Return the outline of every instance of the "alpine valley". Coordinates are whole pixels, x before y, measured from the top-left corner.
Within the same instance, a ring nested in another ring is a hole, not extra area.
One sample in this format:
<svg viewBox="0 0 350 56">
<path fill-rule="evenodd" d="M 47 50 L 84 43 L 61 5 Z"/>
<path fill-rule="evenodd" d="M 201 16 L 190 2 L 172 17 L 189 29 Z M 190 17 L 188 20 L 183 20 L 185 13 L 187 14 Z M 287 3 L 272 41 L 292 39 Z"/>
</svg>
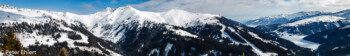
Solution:
<svg viewBox="0 0 350 56">
<path fill-rule="evenodd" d="M 59 54 L 61 48 L 66 48 L 69 56 L 322 56 L 339 55 L 341 56 L 350 55 L 350 50 L 349 46 L 350 38 L 350 26 L 348 26 L 350 23 L 350 10 L 341 11 L 336 13 L 315 11 L 281 15 L 263 17 L 243 23 L 237 22 L 219 15 L 194 13 L 175 9 L 163 12 L 155 12 L 141 11 L 129 6 L 114 8 L 107 8 L 102 11 L 97 12 L 93 14 L 84 15 L 80 15 L 68 12 L 62 12 L 43 10 L 20 8 L 4 5 L 0 5 L 0 39 L 2 39 L 6 36 L 8 31 L 13 31 L 16 37 L 21 42 L 22 46 L 30 51 L 36 51 L 36 54 L 43 56 L 55 56 Z M 1 44 L 5 42 L 5 40 L 0 40 Z"/>
<path fill-rule="evenodd" d="M 350 50 L 349 39 L 350 35 L 349 31 L 350 19 L 350 10 L 342 10 L 344 11 L 334 12 L 323 12 L 317 11 L 301 12 L 290 14 L 284 14 L 271 16 L 267 16 L 263 17 L 253 20 L 248 21 L 244 24 L 250 25 L 248 26 L 253 27 L 256 29 L 262 30 L 263 32 L 278 36 L 281 38 L 288 40 L 299 46 L 311 49 L 312 51 L 318 55 L 323 56 L 329 56 L 334 55 L 345 56 L 350 55 Z"/>
</svg>

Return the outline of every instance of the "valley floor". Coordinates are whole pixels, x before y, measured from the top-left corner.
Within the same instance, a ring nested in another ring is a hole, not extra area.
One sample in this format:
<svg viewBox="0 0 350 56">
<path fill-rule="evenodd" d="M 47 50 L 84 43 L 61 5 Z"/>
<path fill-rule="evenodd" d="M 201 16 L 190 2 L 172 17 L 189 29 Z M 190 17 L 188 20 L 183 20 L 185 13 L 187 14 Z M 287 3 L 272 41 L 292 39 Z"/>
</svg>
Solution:
<svg viewBox="0 0 350 56">
<path fill-rule="evenodd" d="M 281 33 L 276 33 L 282 38 L 288 40 L 301 47 L 310 48 L 312 50 L 316 50 L 320 45 L 320 44 L 312 42 L 305 40 L 302 39 L 307 36 L 301 35 L 297 35 L 291 34 L 284 32 L 279 32 Z"/>
</svg>

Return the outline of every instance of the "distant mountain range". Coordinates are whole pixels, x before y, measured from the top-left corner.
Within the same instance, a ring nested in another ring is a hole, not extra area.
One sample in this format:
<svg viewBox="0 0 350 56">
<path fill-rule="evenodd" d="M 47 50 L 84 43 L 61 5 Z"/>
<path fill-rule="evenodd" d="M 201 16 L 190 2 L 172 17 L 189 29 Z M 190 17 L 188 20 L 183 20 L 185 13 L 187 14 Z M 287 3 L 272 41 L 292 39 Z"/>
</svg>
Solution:
<svg viewBox="0 0 350 56">
<path fill-rule="evenodd" d="M 313 11 L 308 12 L 304 11 L 302 12 L 301 12 L 290 14 L 283 14 L 271 16 L 267 16 L 261 17 L 257 19 L 253 20 L 248 20 L 247 23 L 244 24 L 251 25 L 266 25 L 281 24 L 293 22 L 299 20 L 305 19 L 308 18 L 322 15 L 326 15 L 328 14 L 327 12 Z"/>
<path fill-rule="evenodd" d="M 245 24 L 250 25 L 254 25 L 256 26 L 251 26 L 268 33 L 273 34 L 281 37 L 282 38 L 289 40 L 293 42 L 299 46 L 305 47 L 313 49 L 317 53 L 321 55 L 327 55 L 325 56 L 337 54 L 342 55 L 349 55 L 350 53 L 349 52 L 350 50 L 346 49 L 349 45 L 347 43 L 346 38 L 349 34 L 345 33 L 347 32 L 346 27 L 348 27 L 350 23 L 349 14 L 350 16 L 350 10 L 345 10 L 343 11 L 333 13 L 327 12 L 320 12 L 316 11 L 306 12 L 300 12 L 292 14 L 288 14 L 283 16 L 282 15 L 272 16 L 262 17 L 255 20 L 251 20 L 245 23 Z M 337 47 L 341 47 L 344 49 L 335 50 L 331 50 L 332 48 L 336 48 Z M 294 16 L 297 15 L 299 16 Z M 268 22 L 270 23 L 265 23 Z"/>
</svg>

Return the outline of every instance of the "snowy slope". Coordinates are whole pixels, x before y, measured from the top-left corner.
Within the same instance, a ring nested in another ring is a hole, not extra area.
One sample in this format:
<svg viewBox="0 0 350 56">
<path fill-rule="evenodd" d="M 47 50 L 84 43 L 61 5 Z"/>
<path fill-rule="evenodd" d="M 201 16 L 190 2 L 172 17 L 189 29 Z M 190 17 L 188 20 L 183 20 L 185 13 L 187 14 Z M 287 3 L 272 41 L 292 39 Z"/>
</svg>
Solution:
<svg viewBox="0 0 350 56">
<path fill-rule="evenodd" d="M 69 24 L 74 22 L 75 20 L 76 22 L 76 19 L 72 19 L 78 15 L 72 13 L 66 12 L 47 11 L 45 10 L 28 9 L 22 8 L 17 8 L 10 6 L 5 5 L 1 5 L 0 7 L 0 11 L 1 11 L 7 14 L 10 17 L 4 18 L 2 18 L 2 21 L 5 22 L 13 21 L 18 22 L 24 22 L 24 21 L 31 24 L 32 23 L 34 24 L 47 22 L 48 20 L 52 19 L 61 20 L 65 20 L 65 22 L 69 23 Z M 13 15 L 10 15 L 11 14 Z"/>
<path fill-rule="evenodd" d="M 235 52 L 243 52 L 247 55 L 309 55 L 313 54 L 309 50 L 299 47 L 288 41 L 271 35 L 260 32 L 256 29 L 250 28 L 240 23 L 228 19 L 222 16 L 209 14 L 192 13 L 181 10 L 171 10 L 163 12 L 156 12 L 140 11 L 130 6 L 114 8 L 107 8 L 103 11 L 87 15 L 79 15 L 67 12 L 60 12 L 41 10 L 18 8 L 7 6 L 0 6 L 0 10 L 3 18 L 0 23 L 4 23 L 0 29 L 12 30 L 10 28 L 19 29 L 23 29 L 26 31 L 16 31 L 18 35 L 25 38 L 19 38 L 26 48 L 35 47 L 63 45 L 65 47 L 72 48 L 71 50 L 87 51 L 104 55 L 112 55 L 120 53 L 123 55 L 164 55 L 177 55 L 181 54 L 186 55 L 214 55 L 213 51 L 217 55 L 242 55 Z M 78 35 L 81 38 L 75 39 Z"/>
<path fill-rule="evenodd" d="M 74 26 L 67 26 L 65 22 L 57 20 L 48 20 L 50 21 L 38 24 L 30 24 L 26 22 L 5 23 L 1 23 L 0 32 L 0 37 L 5 37 L 4 33 L 11 30 L 14 31 L 16 36 L 21 43 L 23 47 L 30 49 L 32 51 L 37 51 L 37 54 L 44 55 L 52 56 L 53 55 L 57 55 L 56 51 L 60 51 L 55 49 L 59 49 L 63 47 L 67 48 L 71 50 L 75 50 L 76 53 L 70 55 L 80 55 L 77 53 L 96 53 L 96 55 L 115 55 L 120 56 L 120 52 L 116 52 L 117 50 L 118 49 L 113 49 L 109 47 L 118 48 L 120 48 L 118 46 L 114 46 L 112 45 L 106 46 L 106 44 L 110 44 L 111 42 L 106 41 L 102 41 L 102 39 L 98 39 L 98 38 L 94 36 L 83 28 Z M 103 47 L 96 44 L 97 43 L 104 44 L 103 46 L 109 48 L 100 48 Z M 37 49 L 39 48 L 45 48 L 43 49 Z M 114 50 L 112 51 L 107 51 L 109 50 Z M 94 39 L 93 41 L 90 39 Z M 94 51 L 91 50 L 96 50 Z"/>
<path fill-rule="evenodd" d="M 316 16 L 318 17 L 314 17 L 306 19 L 305 19 L 290 23 L 282 24 L 282 26 L 294 26 L 303 25 L 316 22 L 335 22 L 343 19 L 347 19 L 346 18 L 334 16 Z"/>
<path fill-rule="evenodd" d="M 95 14 L 79 16 L 80 18 L 81 16 L 81 20 L 86 19 L 90 19 L 95 20 L 100 19 L 97 21 L 82 21 L 83 23 L 87 25 L 87 27 L 92 27 L 92 24 L 96 24 L 102 22 L 104 22 L 104 24 L 128 24 L 132 22 L 130 21 L 136 21 L 141 22 L 138 24 L 141 24 L 146 21 L 148 21 L 156 23 L 162 23 L 179 26 L 189 26 L 199 24 L 193 22 L 200 21 L 199 23 L 203 24 L 208 23 L 215 23 L 215 21 L 211 20 L 210 19 L 214 17 L 219 17 L 218 15 L 204 14 L 190 13 L 185 11 L 179 10 L 172 10 L 164 12 L 156 12 L 140 11 L 130 6 L 125 6 L 127 7 L 109 8 L 107 8 L 103 11 L 95 13 Z M 91 24 L 88 24 L 89 23 Z"/>
<path fill-rule="evenodd" d="M 126 25 L 141 25 L 137 27 L 142 27 L 143 24 L 144 26 L 144 22 L 149 22 L 162 24 L 166 24 L 184 27 L 195 26 L 200 25 L 217 23 L 218 21 L 213 18 L 218 17 L 220 17 L 218 15 L 204 14 L 190 13 L 185 11 L 179 10 L 172 10 L 164 12 L 154 12 L 140 11 L 135 9 L 130 6 L 115 8 L 107 8 L 103 11 L 88 15 L 79 15 L 67 12 L 58 12 L 54 11 L 38 10 L 33 9 L 17 8 L 13 7 L 4 5 L 0 6 L 0 11 L 4 11 L 1 17 L 6 17 L 0 20 L 4 23 L 13 22 L 25 22 L 31 24 L 37 24 L 42 23 L 49 22 L 50 19 L 60 20 L 64 20 L 68 25 L 72 24 L 77 25 L 82 25 L 92 32 L 95 35 L 99 37 L 107 37 L 103 39 L 109 40 L 113 40 L 113 42 L 115 42 L 119 40 L 126 33 L 119 33 L 120 31 L 122 32 L 126 30 L 120 30 L 125 26 L 117 27 L 115 26 Z M 175 30 L 178 32 L 184 34 L 182 30 Z M 118 30 L 109 30 L 111 29 L 120 29 Z M 110 27 L 107 30 L 106 27 Z M 119 34 L 117 35 L 112 35 L 114 34 Z M 10 16 L 5 16 L 8 15 Z"/>
<path fill-rule="evenodd" d="M 1 7 L 0 5 L 0 11 L 11 12 L 9 13 L 4 13 L 10 15 L 10 13 L 19 14 L 17 15 L 11 15 L 11 18 L 8 18 L 14 20 L 18 20 L 22 19 L 19 17 L 30 17 L 28 18 L 35 17 L 50 17 L 54 19 L 60 20 L 64 20 L 68 23 L 76 23 L 76 21 L 83 23 L 83 24 L 87 26 L 85 27 L 92 28 L 94 24 L 97 24 L 102 22 L 105 24 L 128 24 L 132 22 L 130 21 L 137 21 L 141 22 L 138 24 L 141 24 L 146 21 L 148 21 L 156 23 L 162 23 L 179 26 L 192 26 L 200 24 L 209 24 L 218 22 L 213 19 L 215 17 L 221 17 L 218 15 L 205 14 L 191 13 L 181 10 L 172 10 L 164 12 L 154 12 L 140 11 L 130 6 L 114 8 L 107 8 L 103 11 L 95 13 L 96 14 L 83 15 L 79 15 L 72 13 L 66 12 L 62 12 L 50 11 L 42 10 L 28 9 L 11 7 L 11 6 L 2 5 Z M 32 20 L 25 20 L 28 21 L 34 21 Z M 3 16 L 1 17 L 5 17 L 7 16 Z M 34 18 L 37 19 L 39 18 Z"/>
<path fill-rule="evenodd" d="M 195 26 L 199 25 L 212 24 L 217 23 L 217 20 L 213 19 L 216 17 L 220 17 L 217 15 L 206 14 L 202 14 L 190 13 L 185 11 L 179 10 L 172 10 L 164 12 L 152 12 L 142 11 L 136 10 L 136 9 L 129 6 L 125 6 L 127 7 L 112 8 L 108 8 L 105 10 L 101 12 L 98 12 L 94 14 L 90 15 L 82 15 L 87 17 L 82 17 L 81 20 L 84 19 L 88 19 L 95 20 L 95 21 L 90 22 L 88 21 L 82 21 L 82 23 L 86 25 L 89 30 L 95 35 L 99 37 L 111 37 L 109 38 L 104 38 L 107 40 L 114 40 L 113 42 L 117 42 L 115 40 L 119 40 L 120 38 L 125 37 L 123 32 L 125 31 L 124 28 L 136 28 L 145 27 L 145 23 L 150 23 L 167 24 L 171 25 L 184 27 Z M 122 25 L 129 25 L 129 27 L 121 26 Z M 117 36 L 113 35 L 110 34 L 117 34 Z M 118 29 L 116 30 L 109 30 L 111 29 Z M 133 26 L 131 25 L 139 25 L 137 26 Z M 100 15 L 101 16 L 96 16 L 96 15 Z M 100 19 L 98 20 L 96 21 L 96 19 Z M 101 14 L 106 14 L 104 15 Z M 96 18 L 93 17 L 98 17 Z"/>
<path fill-rule="evenodd" d="M 305 40 L 302 38 L 307 37 L 305 35 L 293 34 L 285 32 L 276 32 L 278 36 L 279 34 L 280 38 L 282 38 L 290 41 L 297 45 L 302 47 L 309 48 L 314 51 L 314 50 L 318 50 L 317 49 L 320 45 L 320 44 Z"/>
<path fill-rule="evenodd" d="M 108 7 L 106 10 L 107 12 L 99 12 L 92 15 L 104 14 L 108 14 L 104 17 L 101 17 L 102 20 L 99 22 L 109 22 L 109 24 L 115 24 L 120 23 L 127 24 L 131 22 L 129 21 L 137 21 L 141 22 L 138 24 L 141 24 L 146 21 L 148 21 L 156 23 L 163 23 L 171 25 L 180 26 L 190 26 L 196 24 L 193 22 L 200 21 L 199 23 L 203 24 L 208 23 L 215 23 L 215 21 L 209 19 L 216 17 L 220 17 L 217 15 L 206 14 L 202 14 L 190 13 L 185 11 L 179 10 L 172 10 L 165 12 L 152 12 L 142 11 L 136 10 L 136 9 L 129 6 L 125 6 L 127 7 L 122 7 L 116 8 L 113 10 L 109 11 Z M 111 13 L 109 14 L 107 13 Z"/>
<path fill-rule="evenodd" d="M 327 12 L 314 11 L 311 11 L 307 12 L 299 12 L 291 14 L 283 14 L 279 15 L 267 16 L 261 17 L 257 19 L 253 20 L 248 20 L 250 21 L 245 22 L 245 24 L 250 25 L 269 25 L 278 24 L 282 24 L 292 22 L 296 20 L 304 19 L 306 18 L 315 16 L 320 15 L 327 14 Z"/>
<path fill-rule="evenodd" d="M 116 29 L 115 25 L 116 26 L 126 24 L 132 24 L 137 22 L 137 24 L 142 26 L 144 22 L 149 22 L 162 24 L 166 24 L 185 27 L 192 26 L 208 24 L 212 24 L 218 22 L 212 18 L 219 17 L 218 15 L 204 14 L 190 13 L 185 11 L 179 10 L 172 10 L 164 12 L 154 12 L 140 11 L 130 6 L 115 8 L 107 8 L 103 11 L 88 15 L 79 15 L 67 12 L 59 12 L 53 11 L 39 10 L 31 9 L 17 8 L 9 6 L 4 5 L 0 7 L 0 11 L 3 11 L 10 12 L 6 14 L 12 13 L 20 15 L 20 16 L 15 15 L 11 15 L 11 17 L 1 21 L 5 22 L 9 22 L 14 21 L 12 22 L 26 21 L 26 22 L 35 24 L 39 23 L 48 22 L 48 18 L 53 19 L 59 20 L 63 20 L 69 24 L 81 25 L 81 24 L 89 30 L 95 35 L 99 37 L 112 37 L 112 39 L 108 38 L 105 39 L 110 40 L 117 40 L 121 38 L 123 34 L 122 33 L 116 36 L 109 36 L 105 34 L 117 34 L 115 33 L 122 30 L 111 30 L 113 31 L 106 29 L 103 28 L 107 25 L 111 25 L 111 29 Z M 7 16 L 2 16 L 5 17 Z"/>
</svg>

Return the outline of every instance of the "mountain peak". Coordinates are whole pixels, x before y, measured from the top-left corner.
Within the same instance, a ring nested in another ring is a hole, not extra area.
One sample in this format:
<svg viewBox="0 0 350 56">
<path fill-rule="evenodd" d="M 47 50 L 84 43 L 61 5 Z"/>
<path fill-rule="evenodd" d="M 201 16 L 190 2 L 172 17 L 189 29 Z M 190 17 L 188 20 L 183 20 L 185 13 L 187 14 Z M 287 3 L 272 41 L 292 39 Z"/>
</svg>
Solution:
<svg viewBox="0 0 350 56">
<path fill-rule="evenodd" d="M 122 7 L 118 7 L 121 9 L 127 9 L 134 10 L 138 10 L 129 5 L 126 6 Z"/>
<path fill-rule="evenodd" d="M 113 12 L 117 10 L 126 10 L 124 11 L 128 10 L 137 11 L 140 11 L 136 9 L 131 6 L 127 5 L 128 6 L 120 7 L 113 8 L 109 7 L 105 8 L 102 12 Z"/>
<path fill-rule="evenodd" d="M 132 6 L 128 5 L 124 6 L 127 8 L 134 8 Z"/>
<path fill-rule="evenodd" d="M 120 22 L 118 23 L 133 21 L 137 21 L 141 23 L 142 23 L 145 21 L 153 22 L 158 23 L 166 23 L 171 25 L 182 26 L 187 26 L 193 23 L 197 22 L 202 21 L 202 23 L 205 23 L 214 22 L 213 20 L 209 20 L 207 19 L 217 17 L 220 15 L 205 14 L 197 13 L 193 13 L 182 10 L 176 9 L 172 9 L 167 11 L 161 12 L 156 12 L 144 11 L 140 11 L 130 6 L 123 6 L 125 7 L 110 8 L 106 8 L 105 11 L 107 12 L 98 13 L 96 14 L 104 15 L 108 15 L 108 16 L 104 18 L 108 18 L 107 22 L 108 21 L 115 22 L 113 23 Z M 192 24 L 195 25 L 197 24 Z"/>
<path fill-rule="evenodd" d="M 0 8 L 5 9 L 15 9 L 16 7 L 11 6 L 7 5 L 0 5 Z"/>
</svg>

